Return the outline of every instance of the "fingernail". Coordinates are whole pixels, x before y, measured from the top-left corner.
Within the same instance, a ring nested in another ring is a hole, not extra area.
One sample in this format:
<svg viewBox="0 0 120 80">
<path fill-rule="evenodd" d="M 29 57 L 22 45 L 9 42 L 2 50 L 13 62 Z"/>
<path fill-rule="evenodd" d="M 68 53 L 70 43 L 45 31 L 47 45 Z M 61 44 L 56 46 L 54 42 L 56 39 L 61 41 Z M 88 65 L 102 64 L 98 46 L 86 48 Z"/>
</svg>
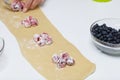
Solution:
<svg viewBox="0 0 120 80">
<path fill-rule="evenodd" d="M 24 7 L 23 12 L 27 12 L 27 10 L 29 9 L 25 8 Z"/>
</svg>

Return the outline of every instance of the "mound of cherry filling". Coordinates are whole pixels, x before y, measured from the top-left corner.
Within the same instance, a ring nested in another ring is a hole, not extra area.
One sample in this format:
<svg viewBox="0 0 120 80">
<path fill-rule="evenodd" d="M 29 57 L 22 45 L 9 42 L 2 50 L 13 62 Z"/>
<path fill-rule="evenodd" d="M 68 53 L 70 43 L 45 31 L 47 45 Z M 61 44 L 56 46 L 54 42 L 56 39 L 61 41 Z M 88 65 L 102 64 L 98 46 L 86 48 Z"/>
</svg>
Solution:
<svg viewBox="0 0 120 80">
<path fill-rule="evenodd" d="M 14 11 L 22 11 L 24 7 L 25 3 L 21 1 L 13 1 L 15 2 L 11 3 L 11 9 Z"/>
<path fill-rule="evenodd" d="M 57 65 L 57 68 L 64 68 L 66 66 L 73 66 L 75 64 L 75 60 L 66 52 L 62 52 L 62 53 L 59 54 L 61 55 L 55 54 L 52 56 L 52 62 Z"/>
<path fill-rule="evenodd" d="M 28 28 L 38 26 L 38 20 L 35 18 L 31 16 L 29 16 L 27 17 L 21 21 L 21 23 L 24 27 Z"/>
<path fill-rule="evenodd" d="M 33 39 L 39 46 L 49 45 L 53 43 L 53 41 L 51 37 L 48 33 L 42 32 L 44 33 L 38 34 L 34 34 Z"/>
<path fill-rule="evenodd" d="M 110 27 L 105 24 L 100 25 L 96 24 L 92 27 L 92 30 L 91 31 L 93 36 L 98 39 L 105 42 L 113 44 L 120 44 L 120 29 L 117 30 L 117 29 Z"/>
</svg>

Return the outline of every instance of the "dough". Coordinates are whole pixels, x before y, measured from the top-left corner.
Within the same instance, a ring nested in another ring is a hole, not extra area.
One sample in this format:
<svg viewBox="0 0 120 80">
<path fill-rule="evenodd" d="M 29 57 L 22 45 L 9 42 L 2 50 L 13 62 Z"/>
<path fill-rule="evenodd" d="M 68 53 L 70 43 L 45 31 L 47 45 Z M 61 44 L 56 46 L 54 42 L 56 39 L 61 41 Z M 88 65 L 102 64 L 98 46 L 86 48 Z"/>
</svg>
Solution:
<svg viewBox="0 0 120 80">
<path fill-rule="evenodd" d="M 0 0 L 0 13 L 3 13 L 3 15 L 0 15 L 0 20 L 2 20 L 9 30 L 16 38 L 16 39 L 18 42 L 22 53 L 24 57 L 33 67 L 37 71 L 47 79 L 45 80 L 83 80 L 89 75 L 94 72 L 95 68 L 95 64 L 92 63 L 81 54 L 70 42 L 68 42 L 50 22 L 44 15 L 40 9 L 39 8 L 28 12 L 29 13 L 17 12 L 13 12 L 2 5 L 2 0 Z M 61 53 L 64 52 L 68 52 L 75 60 L 75 65 L 73 66 L 67 66 L 64 68 L 60 69 L 56 68 L 56 65 L 52 63 L 51 59 L 53 54 L 57 53 Z M 33 40 L 33 35 L 37 33 L 39 34 L 43 32 L 45 32 L 47 33 L 52 37 L 53 41 L 53 43 L 52 44 L 47 46 L 48 45 L 41 47 L 35 44 Z M 38 20 L 39 25 L 35 27 L 27 28 L 23 27 L 20 22 L 25 18 L 27 17 L 25 16 L 32 16 L 37 18 Z"/>
</svg>

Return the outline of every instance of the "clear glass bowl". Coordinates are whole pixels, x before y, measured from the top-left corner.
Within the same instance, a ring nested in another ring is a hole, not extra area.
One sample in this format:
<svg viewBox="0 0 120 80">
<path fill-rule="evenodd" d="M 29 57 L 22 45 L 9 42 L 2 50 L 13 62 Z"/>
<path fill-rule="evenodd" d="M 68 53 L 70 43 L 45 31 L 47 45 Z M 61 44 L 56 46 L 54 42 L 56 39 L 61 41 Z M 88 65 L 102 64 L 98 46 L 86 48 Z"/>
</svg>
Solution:
<svg viewBox="0 0 120 80">
<path fill-rule="evenodd" d="M 95 27 L 93 26 L 97 24 L 100 25 L 105 24 L 110 27 L 117 29 L 117 30 L 120 29 L 120 18 L 108 18 L 104 19 L 98 20 L 93 23 L 90 28 L 90 30 L 92 41 L 98 49 L 105 53 L 111 54 L 114 55 L 120 55 L 120 44 L 114 44 L 102 41 L 99 39 L 97 39 L 94 35 L 93 37 L 92 28 Z"/>
<path fill-rule="evenodd" d="M 4 39 L 0 37 L 0 55 L 1 55 L 4 49 L 5 44 Z"/>
</svg>

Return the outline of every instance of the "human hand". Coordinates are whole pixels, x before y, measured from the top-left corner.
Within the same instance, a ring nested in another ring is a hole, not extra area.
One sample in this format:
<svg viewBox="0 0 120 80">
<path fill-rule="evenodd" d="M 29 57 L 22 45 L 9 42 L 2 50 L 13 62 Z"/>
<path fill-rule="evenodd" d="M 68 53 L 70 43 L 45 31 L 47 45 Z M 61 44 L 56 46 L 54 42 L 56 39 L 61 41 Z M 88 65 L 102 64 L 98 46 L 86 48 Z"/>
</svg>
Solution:
<svg viewBox="0 0 120 80">
<path fill-rule="evenodd" d="M 44 2 L 44 0 L 26 0 L 25 5 L 23 11 L 23 12 L 27 12 L 28 10 L 36 8 L 36 7 Z"/>
</svg>

